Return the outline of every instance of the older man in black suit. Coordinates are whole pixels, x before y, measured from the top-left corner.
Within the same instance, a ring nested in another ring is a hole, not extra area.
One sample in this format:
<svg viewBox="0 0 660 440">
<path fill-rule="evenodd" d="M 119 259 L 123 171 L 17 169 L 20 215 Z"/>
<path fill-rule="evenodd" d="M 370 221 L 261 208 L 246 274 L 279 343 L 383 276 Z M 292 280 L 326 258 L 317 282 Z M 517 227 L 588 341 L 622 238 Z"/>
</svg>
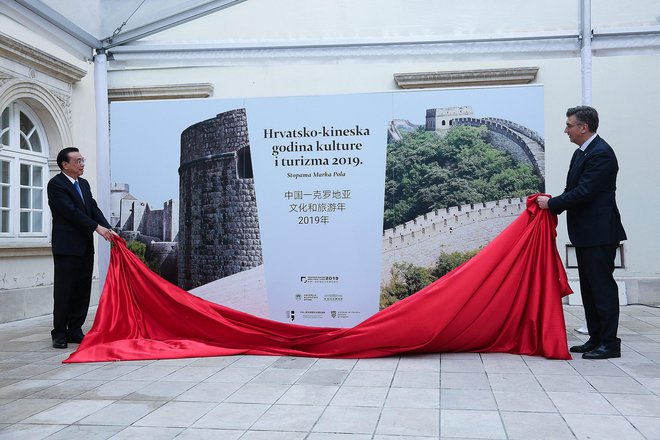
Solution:
<svg viewBox="0 0 660 440">
<path fill-rule="evenodd" d="M 80 343 L 84 337 L 82 326 L 86 318 L 89 306 L 94 258 L 93 232 L 95 231 L 109 241 L 114 233 L 93 198 L 89 183 L 81 177 L 84 171 L 85 161 L 77 148 L 69 147 L 60 151 L 57 157 L 57 164 L 62 171 L 50 180 L 47 187 L 48 201 L 52 214 L 52 248 L 54 263 L 54 302 L 52 340 L 53 348 L 67 348 L 67 343 Z"/>
<path fill-rule="evenodd" d="M 615 197 L 618 163 L 614 152 L 607 142 L 596 134 L 599 122 L 597 111 L 593 107 L 580 106 L 568 109 L 565 132 L 569 137 L 570 141 L 578 146 L 570 163 L 565 190 L 560 196 L 549 198 L 541 195 L 537 200 L 540 207 L 556 214 L 566 211 L 569 238 L 575 247 L 582 299 L 590 338 L 585 344 L 571 347 L 570 352 L 581 353 L 584 359 L 603 359 L 620 357 L 620 340 L 617 336 L 619 313 L 618 288 L 613 276 L 616 251 L 621 241 L 626 239 Z"/>
</svg>

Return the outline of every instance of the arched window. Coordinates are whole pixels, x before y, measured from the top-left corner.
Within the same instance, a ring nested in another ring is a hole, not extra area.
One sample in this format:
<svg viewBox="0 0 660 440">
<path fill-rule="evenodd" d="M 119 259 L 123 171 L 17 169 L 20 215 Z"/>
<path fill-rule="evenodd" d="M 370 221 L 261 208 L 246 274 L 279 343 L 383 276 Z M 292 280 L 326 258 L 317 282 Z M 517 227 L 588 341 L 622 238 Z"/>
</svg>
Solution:
<svg viewBox="0 0 660 440">
<path fill-rule="evenodd" d="M 19 238 L 46 237 L 45 192 L 48 173 L 48 149 L 44 130 L 36 114 L 26 105 L 20 102 L 14 102 L 3 108 L 0 117 L 0 237 Z"/>
</svg>

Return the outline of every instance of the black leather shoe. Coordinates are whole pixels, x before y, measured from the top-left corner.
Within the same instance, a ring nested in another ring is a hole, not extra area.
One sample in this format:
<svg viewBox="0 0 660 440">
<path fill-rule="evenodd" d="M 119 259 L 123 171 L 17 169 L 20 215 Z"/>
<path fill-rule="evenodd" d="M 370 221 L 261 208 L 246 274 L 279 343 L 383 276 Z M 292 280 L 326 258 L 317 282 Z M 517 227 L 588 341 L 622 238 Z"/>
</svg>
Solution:
<svg viewBox="0 0 660 440">
<path fill-rule="evenodd" d="M 58 337 L 53 337 L 52 342 L 53 349 L 54 348 L 61 349 L 65 349 L 68 347 L 66 338 L 60 336 Z"/>
<path fill-rule="evenodd" d="M 71 334 L 67 335 L 66 340 L 66 342 L 71 343 L 80 344 L 84 338 L 84 334 L 81 332 L 73 334 Z"/>
<path fill-rule="evenodd" d="M 593 350 L 599 346 L 598 342 L 591 341 L 587 341 L 587 342 L 581 345 L 575 346 L 570 347 L 570 352 L 577 353 L 585 353 Z"/>
<path fill-rule="evenodd" d="M 599 359 L 620 358 L 621 356 L 620 348 L 609 348 L 604 345 L 599 345 L 598 347 L 588 352 L 583 353 L 582 358 L 585 359 Z"/>
</svg>

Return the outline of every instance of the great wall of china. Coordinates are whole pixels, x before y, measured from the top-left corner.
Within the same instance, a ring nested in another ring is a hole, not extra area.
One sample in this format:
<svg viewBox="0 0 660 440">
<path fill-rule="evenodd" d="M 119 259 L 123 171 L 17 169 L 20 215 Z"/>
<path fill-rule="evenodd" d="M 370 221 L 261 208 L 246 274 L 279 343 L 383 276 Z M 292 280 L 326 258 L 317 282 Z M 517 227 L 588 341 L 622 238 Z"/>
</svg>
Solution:
<svg viewBox="0 0 660 440">
<path fill-rule="evenodd" d="M 526 209 L 526 200 L 522 198 L 515 198 L 488 202 L 462 205 L 430 212 L 405 223 L 383 231 L 381 283 L 389 282 L 391 268 L 395 262 L 407 262 L 418 266 L 431 267 L 442 252 L 462 252 L 479 248 L 486 245 Z"/>
</svg>

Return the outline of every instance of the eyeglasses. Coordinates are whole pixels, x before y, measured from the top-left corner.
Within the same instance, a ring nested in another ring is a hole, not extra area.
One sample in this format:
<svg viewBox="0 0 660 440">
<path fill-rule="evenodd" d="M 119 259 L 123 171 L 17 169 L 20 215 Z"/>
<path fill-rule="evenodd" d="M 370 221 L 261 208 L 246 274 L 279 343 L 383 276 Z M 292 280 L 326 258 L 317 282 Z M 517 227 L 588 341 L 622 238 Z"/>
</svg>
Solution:
<svg viewBox="0 0 660 440">
<path fill-rule="evenodd" d="M 85 158 L 79 158 L 79 159 L 68 161 L 71 162 L 72 162 L 78 165 L 85 165 L 86 161 Z"/>
<path fill-rule="evenodd" d="M 567 128 L 571 129 L 577 126 L 581 126 L 585 124 L 584 123 L 580 123 L 572 124 L 567 123 L 566 125 L 566 129 Z"/>
</svg>

